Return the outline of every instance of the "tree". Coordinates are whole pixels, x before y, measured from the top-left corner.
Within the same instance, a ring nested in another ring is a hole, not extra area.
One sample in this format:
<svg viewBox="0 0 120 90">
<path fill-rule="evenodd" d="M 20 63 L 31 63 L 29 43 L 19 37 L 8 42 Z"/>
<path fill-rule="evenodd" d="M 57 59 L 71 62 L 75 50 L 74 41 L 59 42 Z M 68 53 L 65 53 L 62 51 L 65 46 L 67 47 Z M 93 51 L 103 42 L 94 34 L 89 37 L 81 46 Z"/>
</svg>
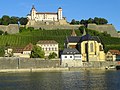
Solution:
<svg viewBox="0 0 120 90">
<path fill-rule="evenodd" d="M 34 29 L 34 27 L 29 27 L 27 28 L 31 33 Z"/>
<path fill-rule="evenodd" d="M 3 57 L 5 53 L 4 47 L 0 46 L 0 57 Z"/>
<path fill-rule="evenodd" d="M 23 17 L 22 16 L 19 20 L 21 25 L 26 25 L 28 21 L 28 19 Z"/>
<path fill-rule="evenodd" d="M 79 29 L 81 34 L 83 34 L 85 27 L 86 26 L 80 26 Z"/>
<path fill-rule="evenodd" d="M 74 20 L 73 18 L 70 24 L 74 24 L 72 25 L 76 24 L 75 18 Z"/>
<path fill-rule="evenodd" d="M 3 21 L 1 21 L 2 25 L 9 25 L 10 21 L 10 17 L 6 15 L 4 15 L 1 20 Z"/>
<path fill-rule="evenodd" d="M 10 24 L 18 24 L 19 17 L 12 16 L 10 19 Z"/>
<path fill-rule="evenodd" d="M 90 18 L 86 21 L 89 23 L 94 23 L 94 19 Z"/>
<path fill-rule="evenodd" d="M 51 54 L 47 57 L 50 59 L 52 59 L 56 57 L 57 55 L 54 51 L 53 53 L 49 53 Z"/>
<path fill-rule="evenodd" d="M 8 35 L 7 31 L 5 31 L 4 35 Z"/>
<path fill-rule="evenodd" d="M 0 35 L 3 35 L 4 32 L 1 30 L 0 31 Z"/>
<path fill-rule="evenodd" d="M 95 17 L 93 22 L 98 25 L 101 25 L 109 23 L 108 22 L 106 19 L 102 18 Z"/>
<path fill-rule="evenodd" d="M 31 54 L 31 58 L 44 58 L 45 53 L 44 52 L 41 47 L 37 46 L 34 46 L 32 51 Z"/>
</svg>

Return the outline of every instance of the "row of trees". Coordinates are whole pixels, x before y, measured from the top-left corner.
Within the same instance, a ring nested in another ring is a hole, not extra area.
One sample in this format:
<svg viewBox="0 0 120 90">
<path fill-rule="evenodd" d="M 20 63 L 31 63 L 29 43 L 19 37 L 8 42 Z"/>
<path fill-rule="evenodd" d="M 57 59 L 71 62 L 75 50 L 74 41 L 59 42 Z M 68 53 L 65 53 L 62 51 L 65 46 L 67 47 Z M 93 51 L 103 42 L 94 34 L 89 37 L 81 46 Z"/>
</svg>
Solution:
<svg viewBox="0 0 120 90">
<path fill-rule="evenodd" d="M 108 22 L 106 19 L 102 18 L 95 17 L 94 19 L 90 18 L 87 20 L 82 19 L 81 21 L 77 21 L 74 19 L 72 20 L 70 24 L 77 25 L 82 24 L 86 25 L 92 23 L 96 23 L 94 24 L 101 25 L 109 23 Z"/>
<path fill-rule="evenodd" d="M 20 23 L 22 25 L 26 25 L 28 21 L 27 18 L 23 17 L 19 18 L 21 17 L 12 16 L 12 17 L 5 15 L 4 16 L 3 15 L 1 19 L 0 17 L 0 25 L 7 25 L 12 24 L 16 24 Z"/>
</svg>

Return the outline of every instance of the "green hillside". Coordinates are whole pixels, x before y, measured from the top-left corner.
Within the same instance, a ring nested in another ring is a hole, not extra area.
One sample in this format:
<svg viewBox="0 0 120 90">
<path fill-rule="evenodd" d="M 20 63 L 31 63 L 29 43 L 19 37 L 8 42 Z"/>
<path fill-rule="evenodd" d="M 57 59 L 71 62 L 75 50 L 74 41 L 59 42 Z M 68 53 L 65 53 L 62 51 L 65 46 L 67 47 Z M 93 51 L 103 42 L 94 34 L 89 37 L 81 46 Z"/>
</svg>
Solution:
<svg viewBox="0 0 120 90">
<path fill-rule="evenodd" d="M 69 36 L 71 34 L 71 30 L 35 30 L 31 29 L 33 30 L 29 29 L 30 30 L 26 29 L 23 29 L 21 33 L 13 35 L 1 35 L 0 38 L 0 46 L 6 46 L 6 44 L 12 47 L 21 47 L 26 45 L 30 43 L 30 42 L 34 44 L 35 44 L 40 40 L 56 40 L 59 44 L 59 48 L 62 49 L 63 49 L 63 47 L 66 36 Z M 79 36 L 80 35 L 79 30 L 76 30 L 76 34 L 77 32 Z"/>
<path fill-rule="evenodd" d="M 64 48 L 64 42 L 66 38 L 66 36 L 70 36 L 72 31 L 70 30 L 33 30 L 32 28 L 24 29 L 26 28 L 21 28 L 20 31 L 21 33 L 13 35 L 1 35 L 0 38 L 0 52 L 2 52 L 2 50 L 5 46 L 18 47 L 22 47 L 30 43 L 30 42 L 34 44 L 35 44 L 40 40 L 52 40 L 52 39 L 57 41 L 59 44 L 59 48 L 62 49 Z M 90 35 L 99 36 L 104 44 L 105 46 L 105 48 L 106 50 L 111 49 L 120 49 L 120 39 L 118 38 L 113 38 L 108 35 L 105 33 L 100 33 L 96 31 L 90 30 L 88 30 L 88 32 Z M 81 36 L 80 30 L 75 30 L 75 31 L 79 37 L 80 36 Z"/>
</svg>

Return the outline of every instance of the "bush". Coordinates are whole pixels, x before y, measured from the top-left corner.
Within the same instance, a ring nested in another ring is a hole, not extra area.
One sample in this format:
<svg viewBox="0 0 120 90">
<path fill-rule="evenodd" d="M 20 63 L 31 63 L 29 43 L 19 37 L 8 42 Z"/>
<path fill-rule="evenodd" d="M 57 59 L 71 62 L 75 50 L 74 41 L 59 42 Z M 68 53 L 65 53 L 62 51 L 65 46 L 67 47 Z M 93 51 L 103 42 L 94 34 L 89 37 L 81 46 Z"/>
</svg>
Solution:
<svg viewBox="0 0 120 90">
<path fill-rule="evenodd" d="M 51 54 L 47 57 L 50 59 L 52 59 L 56 58 L 57 55 L 54 51 L 53 53 L 49 53 Z"/>
<path fill-rule="evenodd" d="M 3 35 L 4 32 L 1 30 L 0 31 L 0 35 Z"/>
</svg>

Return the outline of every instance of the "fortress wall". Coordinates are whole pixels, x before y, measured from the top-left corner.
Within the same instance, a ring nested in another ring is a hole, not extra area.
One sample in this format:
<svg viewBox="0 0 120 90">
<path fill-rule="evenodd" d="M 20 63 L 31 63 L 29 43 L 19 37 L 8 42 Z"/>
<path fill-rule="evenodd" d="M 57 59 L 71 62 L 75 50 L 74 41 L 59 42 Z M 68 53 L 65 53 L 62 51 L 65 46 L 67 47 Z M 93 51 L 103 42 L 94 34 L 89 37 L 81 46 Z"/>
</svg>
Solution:
<svg viewBox="0 0 120 90">
<path fill-rule="evenodd" d="M 60 29 L 79 29 L 80 26 L 83 26 L 81 25 L 33 25 L 35 26 L 31 25 L 26 25 L 26 27 L 34 27 L 35 29 L 39 29 L 39 28 L 47 30 L 51 30 Z"/>
<path fill-rule="evenodd" d="M 92 24 L 88 24 L 88 29 L 96 30 L 97 31 L 102 32 L 106 32 L 112 36 L 113 37 L 119 37 L 119 36 L 114 26 L 110 24 L 104 25 L 100 25 Z"/>
<path fill-rule="evenodd" d="M 4 31 L 3 32 L 7 31 L 8 26 L 2 25 L 0 25 L 0 30 Z"/>
<path fill-rule="evenodd" d="M 12 34 L 20 33 L 19 32 L 19 28 L 17 24 L 9 24 L 8 26 L 2 25 L 0 25 L 0 30 L 3 30 L 1 31 L 6 32 L 7 30 L 7 33 Z"/>
</svg>

